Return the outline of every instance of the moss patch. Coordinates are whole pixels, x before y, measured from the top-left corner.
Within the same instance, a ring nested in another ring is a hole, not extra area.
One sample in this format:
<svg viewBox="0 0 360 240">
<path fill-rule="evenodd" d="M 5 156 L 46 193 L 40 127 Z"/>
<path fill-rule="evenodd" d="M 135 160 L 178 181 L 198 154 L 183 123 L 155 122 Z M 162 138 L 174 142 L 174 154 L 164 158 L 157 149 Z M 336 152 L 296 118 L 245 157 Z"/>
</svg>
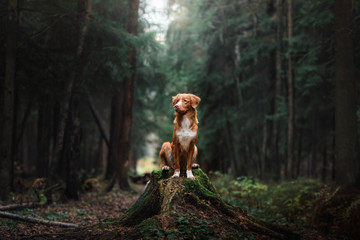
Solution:
<svg viewBox="0 0 360 240">
<path fill-rule="evenodd" d="M 137 239 L 146 238 L 144 239 L 151 238 L 159 238 L 159 237 L 163 236 L 162 230 L 160 224 L 156 218 L 151 218 L 144 221 L 137 225 L 130 231 L 129 236 L 128 234 L 129 239 Z"/>
</svg>

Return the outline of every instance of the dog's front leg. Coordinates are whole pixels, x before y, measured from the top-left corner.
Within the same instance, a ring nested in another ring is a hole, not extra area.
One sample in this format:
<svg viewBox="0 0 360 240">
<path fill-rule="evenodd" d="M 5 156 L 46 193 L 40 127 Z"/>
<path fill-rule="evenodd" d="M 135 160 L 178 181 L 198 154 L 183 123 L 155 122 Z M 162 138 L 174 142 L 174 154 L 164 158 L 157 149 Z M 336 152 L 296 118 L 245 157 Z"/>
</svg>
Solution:
<svg viewBox="0 0 360 240">
<path fill-rule="evenodd" d="M 178 146 L 175 148 L 174 155 L 174 173 L 172 177 L 170 178 L 178 178 L 180 175 L 180 146 Z"/>
<path fill-rule="evenodd" d="M 192 171 L 193 166 L 194 158 L 195 145 L 192 145 L 189 150 L 187 156 L 187 168 L 186 175 L 187 173 L 187 178 L 191 178 L 189 179 L 195 180 L 195 176 L 194 178 Z"/>
</svg>

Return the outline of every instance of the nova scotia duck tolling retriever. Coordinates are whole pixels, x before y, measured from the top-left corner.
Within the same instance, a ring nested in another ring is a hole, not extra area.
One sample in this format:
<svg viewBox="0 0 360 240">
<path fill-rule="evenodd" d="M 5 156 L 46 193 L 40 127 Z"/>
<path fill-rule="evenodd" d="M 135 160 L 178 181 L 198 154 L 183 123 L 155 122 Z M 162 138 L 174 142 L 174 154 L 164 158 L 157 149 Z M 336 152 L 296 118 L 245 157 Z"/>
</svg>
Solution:
<svg viewBox="0 0 360 240">
<path fill-rule="evenodd" d="M 195 180 L 192 171 L 193 168 L 197 168 L 200 166 L 194 162 L 198 152 L 197 148 L 195 144 L 198 137 L 198 124 L 196 107 L 197 107 L 201 99 L 193 94 L 178 94 L 174 97 L 172 97 L 172 101 L 175 112 L 174 127 L 172 142 L 164 142 L 159 154 L 161 161 L 161 170 L 166 171 L 173 169 L 174 171 L 172 178 L 176 178 L 180 176 L 180 171 L 184 171 L 186 168 L 186 177 Z"/>
</svg>

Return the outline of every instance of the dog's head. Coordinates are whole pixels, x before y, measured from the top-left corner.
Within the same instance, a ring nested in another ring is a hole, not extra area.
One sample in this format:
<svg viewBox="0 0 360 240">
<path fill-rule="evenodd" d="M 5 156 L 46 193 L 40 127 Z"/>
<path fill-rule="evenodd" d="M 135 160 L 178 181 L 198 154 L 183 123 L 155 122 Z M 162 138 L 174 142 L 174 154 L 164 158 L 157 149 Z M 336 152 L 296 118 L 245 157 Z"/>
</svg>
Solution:
<svg viewBox="0 0 360 240">
<path fill-rule="evenodd" d="M 192 94 L 177 94 L 176 96 L 172 97 L 172 100 L 173 106 L 176 112 L 183 114 L 185 114 L 188 110 L 193 109 L 195 109 L 198 105 L 201 99 L 198 97 Z"/>
</svg>

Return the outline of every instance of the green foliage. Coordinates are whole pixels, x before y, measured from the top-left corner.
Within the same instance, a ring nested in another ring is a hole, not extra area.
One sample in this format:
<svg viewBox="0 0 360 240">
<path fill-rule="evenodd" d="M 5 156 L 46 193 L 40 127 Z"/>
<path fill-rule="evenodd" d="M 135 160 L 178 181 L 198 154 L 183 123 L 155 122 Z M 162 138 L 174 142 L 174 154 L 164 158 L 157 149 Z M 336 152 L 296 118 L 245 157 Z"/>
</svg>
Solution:
<svg viewBox="0 0 360 240">
<path fill-rule="evenodd" d="M 349 237 L 352 239 L 360 233 L 357 224 L 359 222 L 360 196 L 357 191 L 343 191 L 339 188 L 333 189 L 317 180 L 311 179 L 299 179 L 291 181 L 282 181 L 277 184 L 262 184 L 258 179 L 248 178 L 243 178 L 234 180 L 228 175 L 224 175 L 216 171 L 213 175 L 213 182 L 223 199 L 236 206 L 243 208 L 254 216 L 259 217 L 268 221 L 274 221 L 283 224 L 290 225 L 300 231 L 310 228 L 319 230 L 328 235 L 342 237 Z"/>
<path fill-rule="evenodd" d="M 176 233 L 178 237 L 181 237 L 190 239 L 194 237 L 197 239 L 215 239 L 213 236 L 213 231 L 214 231 L 211 227 L 212 223 L 205 220 L 201 220 L 197 218 L 195 214 L 191 215 L 187 215 L 180 215 L 176 221 L 177 226 L 178 230 Z"/>
<path fill-rule="evenodd" d="M 316 180 L 308 179 L 300 179 L 292 181 L 283 181 L 278 184 L 268 185 L 261 183 L 258 179 L 248 178 L 241 178 L 233 180 L 227 175 L 223 175 L 219 173 L 215 173 L 216 178 L 213 182 L 220 193 L 223 199 L 234 205 L 241 207 L 248 211 L 249 213 L 267 220 L 274 220 L 283 223 L 296 223 L 297 228 L 305 225 L 312 211 L 314 201 L 320 193 L 320 191 L 325 185 Z"/>
<path fill-rule="evenodd" d="M 152 218 L 147 220 L 146 220 L 141 223 L 134 228 L 132 232 L 133 232 L 132 238 L 144 238 L 146 239 L 149 238 L 160 237 L 164 235 L 163 231 L 161 229 L 159 224 L 157 220 Z"/>
</svg>

